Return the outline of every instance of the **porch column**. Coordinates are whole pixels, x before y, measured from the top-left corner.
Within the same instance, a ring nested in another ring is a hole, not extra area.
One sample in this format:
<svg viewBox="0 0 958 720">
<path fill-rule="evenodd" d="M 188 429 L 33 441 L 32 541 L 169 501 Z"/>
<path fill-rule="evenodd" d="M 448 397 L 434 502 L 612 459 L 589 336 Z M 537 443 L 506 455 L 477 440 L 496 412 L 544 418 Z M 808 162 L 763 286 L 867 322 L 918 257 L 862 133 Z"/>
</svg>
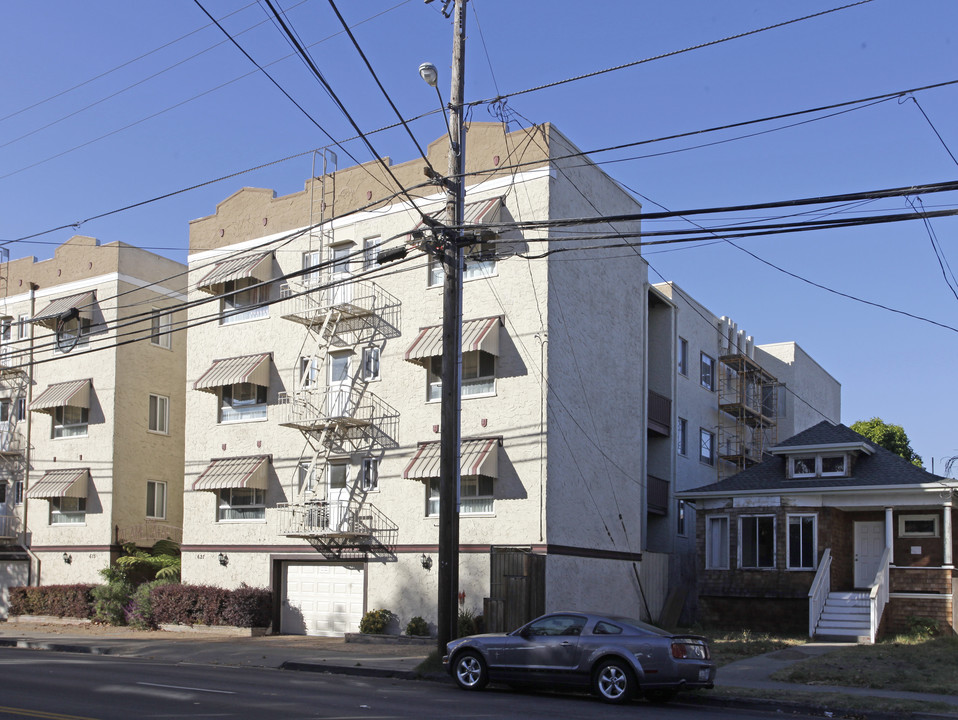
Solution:
<svg viewBox="0 0 958 720">
<path fill-rule="evenodd" d="M 944 503 L 943 534 L 944 549 L 943 558 L 943 567 L 948 568 L 953 568 L 953 560 L 952 517 L 953 502 L 950 495 Z"/>
<path fill-rule="evenodd" d="M 886 547 L 889 551 L 889 565 L 894 565 L 894 532 L 893 511 L 893 507 L 885 507 L 885 543 Z"/>
</svg>

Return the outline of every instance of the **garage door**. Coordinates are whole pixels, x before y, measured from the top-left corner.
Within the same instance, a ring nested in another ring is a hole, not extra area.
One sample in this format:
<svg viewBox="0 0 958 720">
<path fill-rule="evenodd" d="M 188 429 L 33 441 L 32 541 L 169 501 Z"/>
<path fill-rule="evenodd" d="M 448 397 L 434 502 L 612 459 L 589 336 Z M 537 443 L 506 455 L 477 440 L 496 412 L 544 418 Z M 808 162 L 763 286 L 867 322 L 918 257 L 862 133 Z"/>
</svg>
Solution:
<svg viewBox="0 0 958 720">
<path fill-rule="evenodd" d="M 290 563 L 285 566 L 283 581 L 283 597 L 281 623 L 281 633 L 322 636 L 342 636 L 348 632 L 357 632 L 364 608 L 364 564 L 335 565 L 321 564 L 296 564 Z"/>
</svg>

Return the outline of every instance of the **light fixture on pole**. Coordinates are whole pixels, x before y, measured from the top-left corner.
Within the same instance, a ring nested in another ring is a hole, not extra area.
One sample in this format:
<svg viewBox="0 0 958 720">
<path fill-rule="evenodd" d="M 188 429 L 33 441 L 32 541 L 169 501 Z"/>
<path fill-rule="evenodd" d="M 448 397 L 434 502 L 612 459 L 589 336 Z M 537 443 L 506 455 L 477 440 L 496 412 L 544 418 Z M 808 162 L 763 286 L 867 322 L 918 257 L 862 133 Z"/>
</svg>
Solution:
<svg viewBox="0 0 958 720">
<path fill-rule="evenodd" d="M 441 94 L 438 87 L 438 71 L 436 67 L 433 63 L 426 61 L 419 66 L 419 73 L 423 80 L 430 86 L 436 89 L 438 99 L 443 114 L 448 136 L 450 140 L 450 145 L 455 152 L 459 153 L 458 143 L 453 142 L 446 105 L 443 102 Z"/>
</svg>

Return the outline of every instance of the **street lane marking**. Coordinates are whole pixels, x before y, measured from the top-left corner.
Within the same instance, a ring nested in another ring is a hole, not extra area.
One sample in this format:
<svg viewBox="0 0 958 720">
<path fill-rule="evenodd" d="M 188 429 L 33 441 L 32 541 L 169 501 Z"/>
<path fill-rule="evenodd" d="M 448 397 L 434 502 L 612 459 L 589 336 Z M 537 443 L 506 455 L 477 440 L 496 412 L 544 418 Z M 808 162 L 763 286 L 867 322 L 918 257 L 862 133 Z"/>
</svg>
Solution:
<svg viewBox="0 0 958 720">
<path fill-rule="evenodd" d="M 212 693 L 223 694 L 236 694 L 235 692 L 201 688 L 169 685 L 144 682 L 138 682 L 135 684 L 140 685 L 163 688 Z"/>
<path fill-rule="evenodd" d="M 0 706 L 0 714 L 7 714 L 43 718 L 49 720 L 96 720 L 98 719 L 52 712 Z"/>
</svg>

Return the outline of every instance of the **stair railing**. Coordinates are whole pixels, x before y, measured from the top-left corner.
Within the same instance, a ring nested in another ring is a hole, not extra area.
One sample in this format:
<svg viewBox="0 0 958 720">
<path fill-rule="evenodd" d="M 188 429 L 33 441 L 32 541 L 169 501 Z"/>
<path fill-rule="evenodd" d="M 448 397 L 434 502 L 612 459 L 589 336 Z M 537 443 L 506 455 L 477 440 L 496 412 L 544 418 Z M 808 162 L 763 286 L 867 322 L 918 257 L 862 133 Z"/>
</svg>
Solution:
<svg viewBox="0 0 958 720">
<path fill-rule="evenodd" d="M 808 594 L 809 602 L 809 637 L 814 638 L 817 626 L 821 618 L 830 589 L 830 570 L 832 559 L 830 548 L 826 548 L 823 553 L 818 569 Z"/>
<path fill-rule="evenodd" d="M 869 596 L 870 602 L 870 642 L 875 642 L 880 623 L 889 595 L 889 573 L 891 553 L 891 549 L 886 547 L 880 561 L 878 569 L 871 587 Z"/>
</svg>

